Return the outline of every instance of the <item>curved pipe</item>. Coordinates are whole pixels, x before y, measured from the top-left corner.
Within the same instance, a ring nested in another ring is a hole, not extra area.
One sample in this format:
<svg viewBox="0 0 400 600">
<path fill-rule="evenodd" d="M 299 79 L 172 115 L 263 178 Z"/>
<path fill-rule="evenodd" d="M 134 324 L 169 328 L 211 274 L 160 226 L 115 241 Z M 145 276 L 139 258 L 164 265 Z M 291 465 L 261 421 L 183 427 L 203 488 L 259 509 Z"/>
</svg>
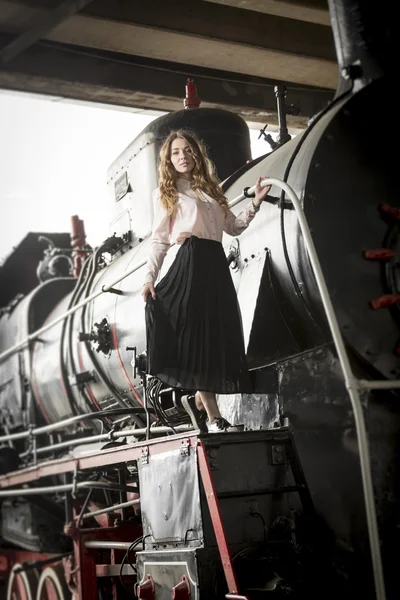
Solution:
<svg viewBox="0 0 400 600">
<path fill-rule="evenodd" d="M 31 436 L 37 436 L 55 431 L 85 420 L 90 420 L 97 419 L 101 417 L 107 418 L 113 416 L 137 414 L 142 414 L 146 411 L 142 408 L 119 408 L 105 411 L 100 411 L 74 416 L 59 422 L 22 432 L 8 435 L 0 437 L 0 443 L 2 443 L 27 438 Z"/>
</svg>

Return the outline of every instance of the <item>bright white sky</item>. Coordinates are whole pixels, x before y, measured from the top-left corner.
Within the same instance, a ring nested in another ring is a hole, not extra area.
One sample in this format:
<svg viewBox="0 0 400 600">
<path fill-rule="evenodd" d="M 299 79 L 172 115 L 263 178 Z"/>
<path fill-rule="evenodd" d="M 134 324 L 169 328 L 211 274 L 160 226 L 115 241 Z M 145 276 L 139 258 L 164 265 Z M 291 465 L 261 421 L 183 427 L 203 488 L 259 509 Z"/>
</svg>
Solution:
<svg viewBox="0 0 400 600">
<path fill-rule="evenodd" d="M 77 214 L 84 221 L 88 243 L 94 246 L 99 244 L 108 234 L 109 221 L 106 182 L 107 169 L 117 157 L 141 131 L 148 123 L 158 116 L 144 111 L 134 112 L 91 105 L 67 102 L 61 99 L 10 93 L 0 90 L 0 163 L 2 172 L 0 180 L 0 262 L 30 231 L 43 232 L 70 232 L 70 216 Z M 253 159 L 270 150 L 269 145 L 265 141 L 257 140 L 259 131 L 250 131 Z"/>
</svg>

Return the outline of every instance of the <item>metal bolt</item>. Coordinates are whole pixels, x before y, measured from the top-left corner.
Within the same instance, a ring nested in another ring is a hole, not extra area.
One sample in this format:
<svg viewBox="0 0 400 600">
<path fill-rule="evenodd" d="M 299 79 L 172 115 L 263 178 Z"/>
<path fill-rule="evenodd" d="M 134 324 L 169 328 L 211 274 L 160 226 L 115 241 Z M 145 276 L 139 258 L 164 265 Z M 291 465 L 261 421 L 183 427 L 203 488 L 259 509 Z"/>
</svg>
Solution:
<svg viewBox="0 0 400 600">
<path fill-rule="evenodd" d="M 341 71 L 341 73 L 342 77 L 346 80 L 350 79 L 350 67 L 343 67 Z"/>
</svg>

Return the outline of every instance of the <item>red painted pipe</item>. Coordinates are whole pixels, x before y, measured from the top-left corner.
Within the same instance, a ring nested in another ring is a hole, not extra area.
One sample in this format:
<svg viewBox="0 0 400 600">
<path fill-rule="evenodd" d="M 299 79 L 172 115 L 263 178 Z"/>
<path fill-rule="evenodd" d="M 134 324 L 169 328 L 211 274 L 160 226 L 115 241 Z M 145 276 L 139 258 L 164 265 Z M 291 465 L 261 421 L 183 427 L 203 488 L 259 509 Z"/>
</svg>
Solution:
<svg viewBox="0 0 400 600">
<path fill-rule="evenodd" d="M 73 274 L 75 278 L 78 278 L 82 268 L 85 257 L 85 253 L 81 252 L 85 247 L 86 236 L 85 232 L 84 223 L 77 215 L 71 216 L 71 224 L 72 228 L 71 237 L 71 245 L 73 249 L 72 257 L 74 268 Z"/>
<path fill-rule="evenodd" d="M 397 220 L 400 220 L 400 208 L 394 208 L 389 205 L 389 204 L 386 203 L 379 205 L 379 209 L 384 213 L 388 215 Z"/>
<path fill-rule="evenodd" d="M 385 308 L 393 305 L 399 302 L 400 302 L 400 294 L 387 294 L 379 297 L 369 302 L 371 308 L 375 309 Z"/>
<path fill-rule="evenodd" d="M 378 248 L 380 249 L 368 250 L 363 253 L 364 258 L 368 260 L 388 260 L 394 257 L 396 253 L 392 250 L 387 248 Z"/>
</svg>

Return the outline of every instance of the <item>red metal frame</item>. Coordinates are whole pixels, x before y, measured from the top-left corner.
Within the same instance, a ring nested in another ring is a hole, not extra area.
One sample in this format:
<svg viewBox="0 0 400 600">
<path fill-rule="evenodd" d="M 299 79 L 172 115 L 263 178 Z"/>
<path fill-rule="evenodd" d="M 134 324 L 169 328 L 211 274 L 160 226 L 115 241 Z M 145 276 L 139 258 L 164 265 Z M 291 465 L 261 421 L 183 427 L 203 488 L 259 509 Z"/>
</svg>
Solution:
<svg viewBox="0 0 400 600">
<path fill-rule="evenodd" d="M 206 497 L 229 592 L 225 598 L 240 600 L 249 600 L 246 596 L 240 595 L 224 528 L 219 505 L 204 444 L 198 437 L 197 432 L 174 435 L 173 437 L 149 440 L 128 445 L 123 448 L 112 448 L 78 458 L 66 457 L 4 475 L 0 477 L 0 489 L 26 484 L 52 475 L 102 467 L 141 459 L 144 452 L 149 456 L 181 448 L 182 443 L 196 448 L 198 459 L 199 470 Z M 96 571 L 98 551 L 87 549 L 84 542 L 88 540 L 132 541 L 140 535 L 138 525 L 121 523 L 115 527 L 76 530 L 72 523 L 65 532 L 73 538 L 76 569 L 76 578 L 79 597 L 85 600 L 97 600 L 98 596 Z M 121 552 L 113 552 L 113 560 L 118 560 Z"/>
<path fill-rule="evenodd" d="M 198 461 L 200 473 L 204 489 L 217 542 L 223 568 L 228 587 L 230 593 L 226 597 L 248 600 L 246 596 L 238 596 L 239 590 L 227 541 L 214 484 L 212 479 L 210 467 L 207 458 L 206 450 L 202 441 L 198 439 L 197 444 Z"/>
<path fill-rule="evenodd" d="M 0 579 L 8 578 L 15 564 L 21 564 L 25 562 L 30 562 L 46 560 L 58 555 L 55 554 L 41 553 L 22 550 L 17 550 L 6 548 L 1 548 L 0 565 Z"/>
<path fill-rule="evenodd" d="M 188 440 L 189 445 L 193 446 L 197 446 L 197 432 L 189 432 L 176 435 L 172 438 L 162 438 L 133 443 L 122 448 L 119 447 L 106 449 L 100 452 L 89 454 L 79 458 L 72 458 L 68 456 L 59 459 L 47 461 L 45 464 L 38 465 L 0 476 L 0 489 L 16 486 L 39 480 L 44 477 L 89 469 L 94 469 L 137 460 L 141 458 L 143 449 L 147 448 L 149 456 L 159 454 L 173 449 L 177 449 L 181 447 L 183 439 Z"/>
<path fill-rule="evenodd" d="M 73 538 L 76 569 L 75 576 L 78 594 L 78 598 L 86 600 L 98 600 L 98 576 L 104 568 L 106 566 L 103 561 L 99 562 L 99 553 L 102 554 L 101 550 L 91 549 L 85 548 L 85 542 L 102 540 L 105 541 L 132 542 L 142 535 L 142 530 L 140 525 L 130 522 L 119 522 L 118 526 L 78 529 L 72 524 L 68 533 Z M 120 564 L 125 553 L 125 550 L 110 550 L 110 561 L 109 565 Z"/>
</svg>

